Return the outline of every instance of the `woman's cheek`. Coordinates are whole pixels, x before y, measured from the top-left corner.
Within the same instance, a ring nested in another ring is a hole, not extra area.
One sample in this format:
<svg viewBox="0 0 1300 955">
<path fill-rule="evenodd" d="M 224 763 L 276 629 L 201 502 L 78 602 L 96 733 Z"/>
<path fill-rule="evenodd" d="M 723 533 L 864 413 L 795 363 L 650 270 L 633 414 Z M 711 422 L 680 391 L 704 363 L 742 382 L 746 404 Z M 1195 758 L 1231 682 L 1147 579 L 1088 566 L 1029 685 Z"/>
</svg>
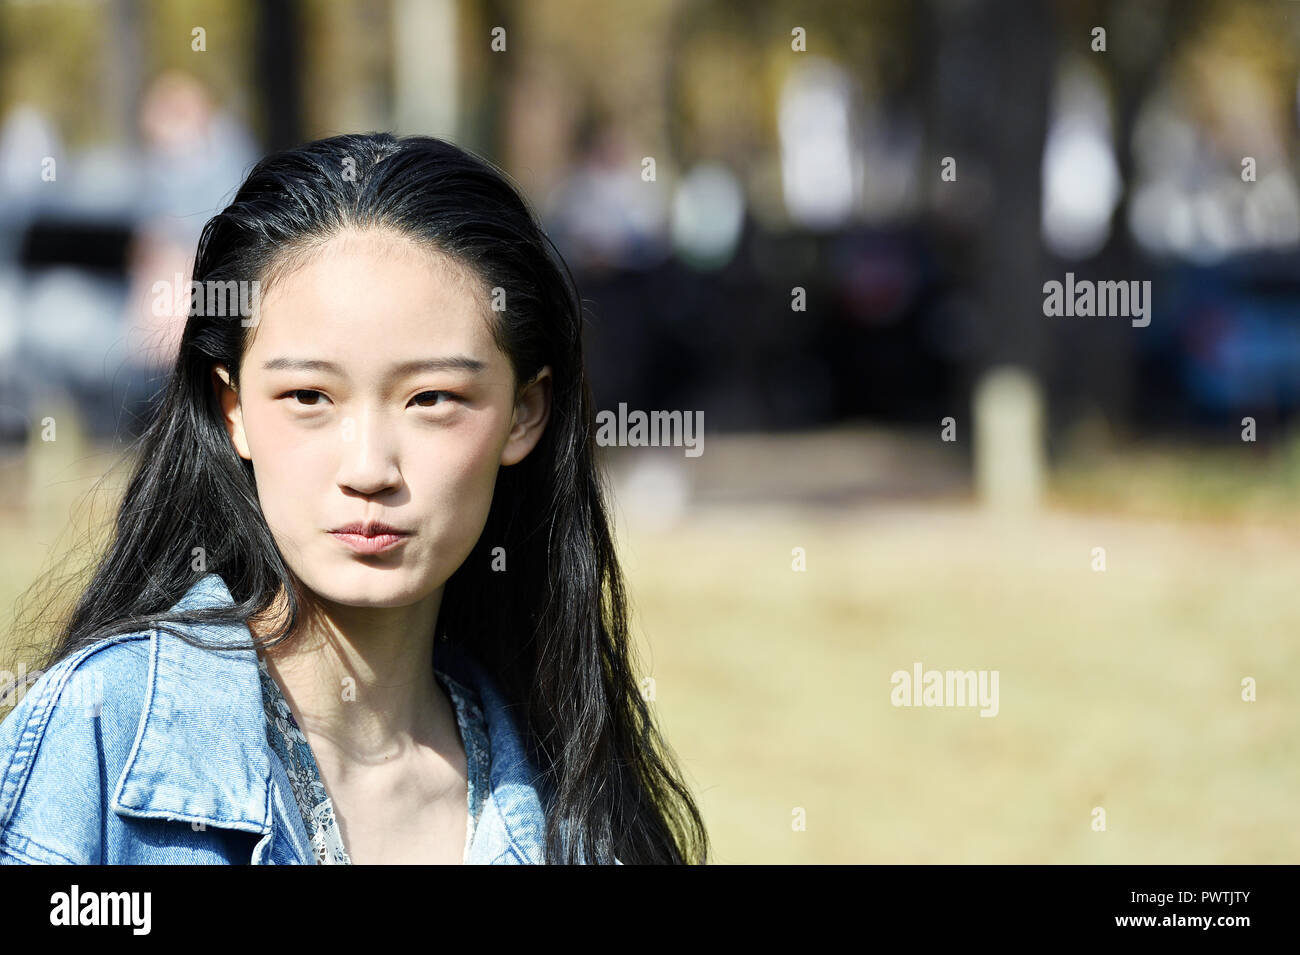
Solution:
<svg viewBox="0 0 1300 955">
<path fill-rule="evenodd" d="M 310 517 L 313 477 L 327 482 L 334 472 L 332 461 L 338 449 L 331 450 L 322 435 L 304 434 L 289 423 L 271 416 L 256 421 L 248 437 L 260 503 L 268 524 L 282 545 L 289 542 L 284 538 L 300 535 L 308 537 L 313 526 Z"/>
<path fill-rule="evenodd" d="M 434 485 L 426 488 L 426 497 L 432 505 L 431 519 L 448 534 L 458 540 L 468 553 L 481 533 L 491 505 L 499 462 L 499 451 L 492 435 L 486 430 L 465 436 L 466 440 L 441 446 L 440 452 L 423 461 L 420 471 L 431 478 Z"/>
</svg>

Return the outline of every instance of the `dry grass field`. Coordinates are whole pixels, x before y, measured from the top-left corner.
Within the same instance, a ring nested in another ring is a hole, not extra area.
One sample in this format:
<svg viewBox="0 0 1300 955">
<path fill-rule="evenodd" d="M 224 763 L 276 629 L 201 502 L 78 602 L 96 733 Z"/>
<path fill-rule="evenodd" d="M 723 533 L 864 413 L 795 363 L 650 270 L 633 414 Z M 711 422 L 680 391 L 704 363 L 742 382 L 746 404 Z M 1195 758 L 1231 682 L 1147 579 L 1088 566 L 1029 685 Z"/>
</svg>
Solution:
<svg viewBox="0 0 1300 955">
<path fill-rule="evenodd" d="M 714 440 L 690 477 L 665 448 L 655 468 L 633 471 L 614 459 L 618 538 L 632 599 L 638 648 L 661 721 L 703 809 L 718 862 L 1275 863 L 1300 861 L 1296 792 L 1300 792 L 1300 542 L 1289 489 L 1237 494 L 1253 478 L 1230 463 L 1215 466 L 1223 478 L 1208 495 L 1201 480 L 1180 486 L 1189 464 L 1112 466 L 1054 481 L 1047 507 L 1035 517 L 1012 519 L 982 512 L 934 454 L 839 430 L 832 435 Z M 85 516 L 102 515 L 112 496 L 88 505 L 83 494 L 114 458 L 111 449 L 69 448 L 50 461 L 8 459 L 0 468 L 7 491 L 0 513 L 0 626 L 8 627 L 14 599 L 76 534 L 67 515 L 80 495 Z M 975 707 L 895 707 L 890 676 L 917 663 L 927 669 L 999 671 L 999 713 L 984 719 Z M 1258 700 L 1242 701 L 1242 680 L 1256 680 Z M 1105 547 L 1106 570 L 1093 570 L 1095 547 Z M 1091 827 L 1097 806 L 1106 812 L 1105 832 Z M 806 570 L 792 570 L 795 548 L 803 548 Z M 1223 500 L 1254 502 L 1236 511 Z"/>
</svg>

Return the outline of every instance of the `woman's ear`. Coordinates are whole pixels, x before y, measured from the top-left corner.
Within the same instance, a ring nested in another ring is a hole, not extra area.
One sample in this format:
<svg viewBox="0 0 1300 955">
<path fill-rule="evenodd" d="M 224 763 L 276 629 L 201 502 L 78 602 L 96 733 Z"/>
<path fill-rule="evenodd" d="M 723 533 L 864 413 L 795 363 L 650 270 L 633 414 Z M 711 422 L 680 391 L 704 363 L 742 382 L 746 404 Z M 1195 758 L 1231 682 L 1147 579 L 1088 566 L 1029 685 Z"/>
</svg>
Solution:
<svg viewBox="0 0 1300 955">
<path fill-rule="evenodd" d="M 252 460 L 243 426 L 242 411 L 235 385 L 231 382 L 228 369 L 224 365 L 218 364 L 213 367 L 213 383 L 228 434 L 237 453 L 246 460 Z"/>
<path fill-rule="evenodd" d="M 511 431 L 502 452 L 501 465 L 506 466 L 516 464 L 528 455 L 538 442 L 549 419 L 552 395 L 552 376 L 550 366 L 544 366 L 522 391 L 516 403 Z"/>
</svg>

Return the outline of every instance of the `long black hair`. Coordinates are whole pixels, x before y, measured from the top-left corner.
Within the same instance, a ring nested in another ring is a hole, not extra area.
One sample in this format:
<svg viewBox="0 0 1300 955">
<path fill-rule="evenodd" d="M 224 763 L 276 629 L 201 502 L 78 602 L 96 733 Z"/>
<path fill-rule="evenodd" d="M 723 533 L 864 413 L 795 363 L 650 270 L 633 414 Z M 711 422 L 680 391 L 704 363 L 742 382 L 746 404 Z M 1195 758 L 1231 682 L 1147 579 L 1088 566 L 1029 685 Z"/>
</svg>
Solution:
<svg viewBox="0 0 1300 955">
<path fill-rule="evenodd" d="M 593 403 L 582 360 L 583 307 L 573 276 L 522 196 L 492 163 L 439 138 L 374 134 L 335 136 L 268 156 L 255 165 L 229 205 L 204 226 L 192 275 L 199 284 L 262 281 L 315 243 L 350 228 L 385 227 L 452 257 L 489 287 L 506 289 L 507 309 L 489 313 L 493 338 L 512 363 L 517 392 L 547 364 L 553 369 L 552 414 L 537 445 L 520 463 L 500 469 L 486 525 L 472 553 L 446 583 L 435 637 L 462 647 L 487 669 L 514 710 L 547 789 L 547 862 L 704 863 L 709 845 L 701 816 L 637 685 L 624 584 L 611 537 L 604 476 L 596 462 Z M 248 621 L 287 601 L 284 625 L 251 644 L 269 648 L 293 636 L 308 597 L 282 557 L 260 509 L 251 464 L 235 453 L 211 383 L 214 364 L 225 364 L 235 385 L 252 326 L 192 305 L 169 380 L 138 445 L 111 539 L 43 664 L 44 670 L 85 646 L 116 634 L 163 628 L 200 647 L 206 644 L 170 624 Z M 207 571 L 221 574 L 236 606 L 167 616 L 172 605 Z M 491 549 L 502 546 L 508 555 L 508 573 L 491 571 Z"/>
</svg>

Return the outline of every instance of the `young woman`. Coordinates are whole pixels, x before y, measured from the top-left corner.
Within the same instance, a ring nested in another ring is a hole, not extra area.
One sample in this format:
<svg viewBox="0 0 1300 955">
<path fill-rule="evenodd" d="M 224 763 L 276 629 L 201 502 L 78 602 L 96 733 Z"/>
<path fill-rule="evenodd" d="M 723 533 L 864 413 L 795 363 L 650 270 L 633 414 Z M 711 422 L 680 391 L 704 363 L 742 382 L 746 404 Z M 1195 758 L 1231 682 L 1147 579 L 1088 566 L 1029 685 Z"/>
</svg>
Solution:
<svg viewBox="0 0 1300 955">
<path fill-rule="evenodd" d="M 440 139 L 375 134 L 332 137 L 266 158 L 255 166 L 229 206 L 206 225 L 195 258 L 193 300 L 173 373 L 142 440 L 112 541 L 34 684 L 0 727 L 0 861 L 704 863 L 708 841 L 700 816 L 637 684 L 622 583 L 594 452 L 594 411 L 581 357 L 582 307 L 572 277 L 519 194 L 492 165 Z"/>
</svg>

